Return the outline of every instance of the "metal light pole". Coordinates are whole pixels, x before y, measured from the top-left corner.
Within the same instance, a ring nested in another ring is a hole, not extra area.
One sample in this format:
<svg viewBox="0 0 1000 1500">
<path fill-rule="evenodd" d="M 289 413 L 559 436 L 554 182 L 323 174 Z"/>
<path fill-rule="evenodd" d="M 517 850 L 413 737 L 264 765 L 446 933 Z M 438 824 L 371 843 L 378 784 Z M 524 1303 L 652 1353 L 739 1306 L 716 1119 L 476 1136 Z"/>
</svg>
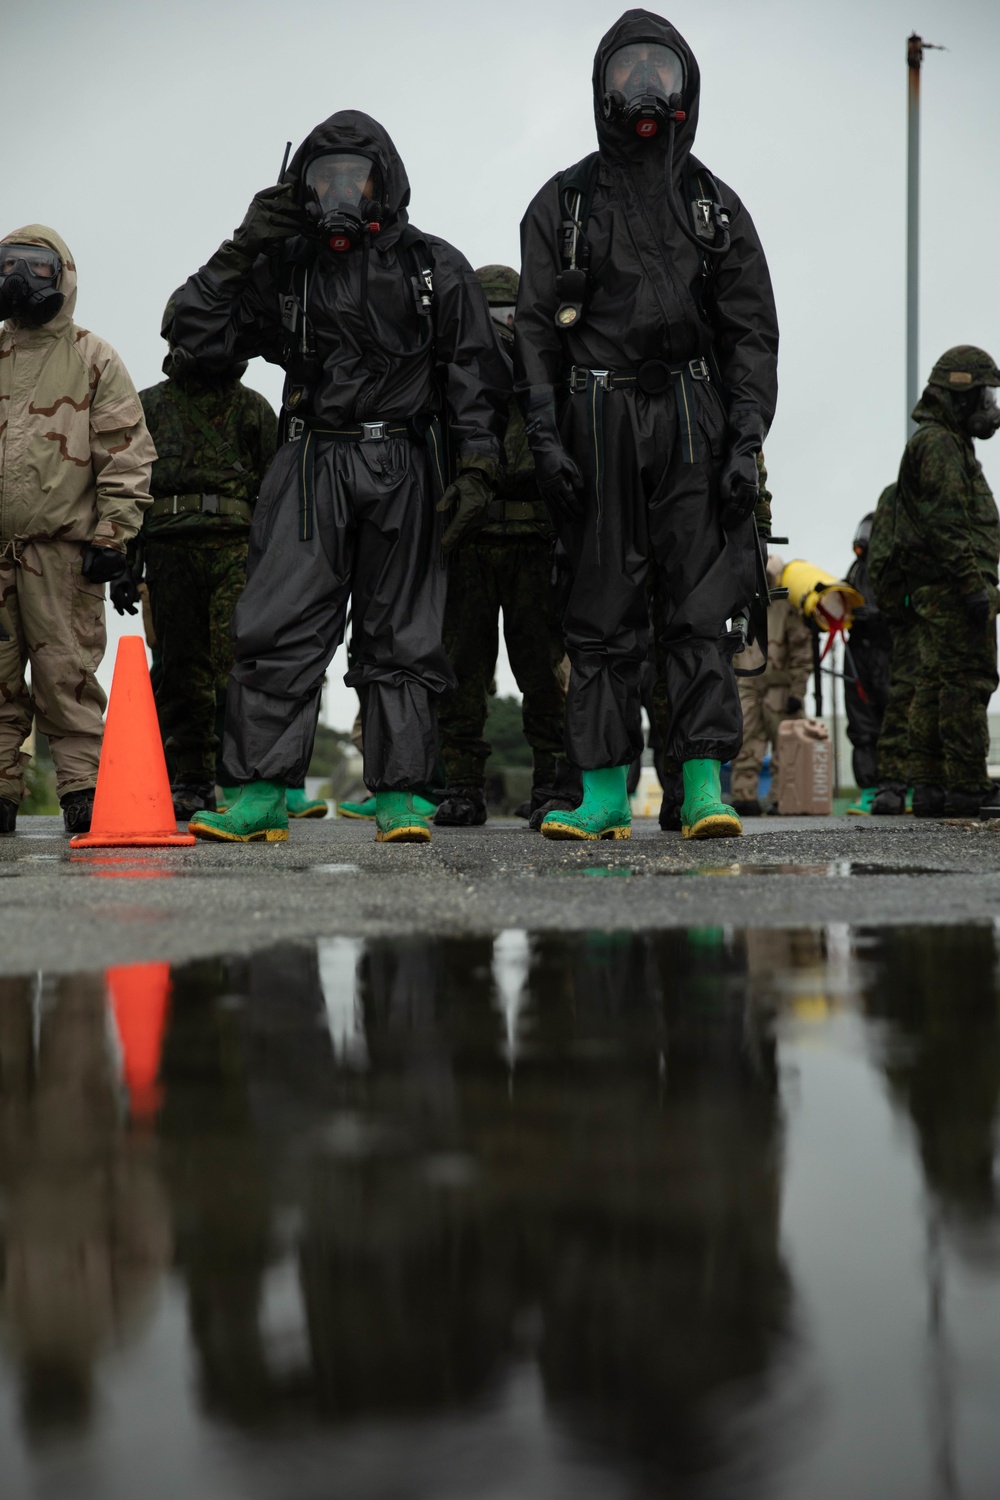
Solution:
<svg viewBox="0 0 1000 1500">
<path fill-rule="evenodd" d="M 908 38 L 907 47 L 908 89 L 907 176 L 907 255 L 906 278 L 906 438 L 910 437 L 915 429 L 911 414 L 919 395 L 919 206 L 919 135 L 921 66 L 925 49 L 946 50 L 942 47 L 928 43 L 915 33 Z"/>
</svg>

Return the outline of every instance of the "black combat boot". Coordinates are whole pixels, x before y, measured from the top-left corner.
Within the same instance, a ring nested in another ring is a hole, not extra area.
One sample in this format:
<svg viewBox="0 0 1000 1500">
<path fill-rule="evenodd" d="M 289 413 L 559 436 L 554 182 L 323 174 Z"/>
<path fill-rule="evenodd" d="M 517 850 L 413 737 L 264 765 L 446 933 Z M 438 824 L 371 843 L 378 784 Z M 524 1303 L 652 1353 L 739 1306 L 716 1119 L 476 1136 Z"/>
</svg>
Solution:
<svg viewBox="0 0 1000 1500">
<path fill-rule="evenodd" d="M 937 815 L 958 818 L 1000 817 L 1000 791 L 996 786 L 992 786 L 978 791 L 948 790 L 944 795 L 943 812 Z"/>
<path fill-rule="evenodd" d="M 19 807 L 19 803 L 3 797 L 0 801 L 0 833 L 14 833 L 16 826 L 16 820 Z"/>
<path fill-rule="evenodd" d="M 661 769 L 661 782 L 663 790 L 658 820 L 661 831 L 682 832 L 681 809 L 684 798 L 683 775 L 680 771 L 664 774 Z"/>
<path fill-rule="evenodd" d="M 896 816 L 905 814 L 906 795 L 907 789 L 905 783 L 893 781 L 880 782 L 871 806 L 871 816 Z"/>
<path fill-rule="evenodd" d="M 433 819 L 434 823 L 439 826 L 481 826 L 488 820 L 483 787 L 460 786 L 447 789 L 445 797 L 439 805 Z"/>
<path fill-rule="evenodd" d="M 67 793 L 60 798 L 60 806 L 62 810 L 65 829 L 70 835 L 81 835 L 90 831 L 95 791 L 92 787 Z"/>
<path fill-rule="evenodd" d="M 942 786 L 931 784 L 918 784 L 913 787 L 912 811 L 915 818 L 939 818 L 946 815 L 946 793 Z M 975 812 L 969 814 L 969 816 L 976 816 Z"/>
<path fill-rule="evenodd" d="M 527 815 L 530 829 L 540 831 L 542 822 L 549 812 L 575 810 L 580 804 L 582 797 L 582 782 L 580 770 L 563 759 L 558 759 L 550 785 L 537 784 L 533 787 L 530 810 Z"/>
<path fill-rule="evenodd" d="M 171 785 L 171 795 L 175 817 L 179 821 L 187 822 L 198 812 L 215 812 L 217 808 L 214 783 L 205 781 L 179 780 Z"/>
<path fill-rule="evenodd" d="M 752 800 L 734 800 L 732 804 L 734 811 L 741 817 L 756 817 L 762 815 L 762 810 L 758 800 L 754 799 Z"/>
</svg>

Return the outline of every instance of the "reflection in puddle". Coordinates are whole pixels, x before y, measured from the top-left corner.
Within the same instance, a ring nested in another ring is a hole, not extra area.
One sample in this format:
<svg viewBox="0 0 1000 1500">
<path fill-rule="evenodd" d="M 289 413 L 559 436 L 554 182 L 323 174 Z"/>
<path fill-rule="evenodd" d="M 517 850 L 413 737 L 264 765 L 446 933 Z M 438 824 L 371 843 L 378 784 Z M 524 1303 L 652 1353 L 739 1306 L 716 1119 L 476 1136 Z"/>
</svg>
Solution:
<svg viewBox="0 0 1000 1500">
<path fill-rule="evenodd" d="M 693 868 L 658 862 L 644 868 L 626 865 L 583 865 L 571 868 L 559 868 L 539 872 L 561 877 L 578 876 L 605 878 L 649 876 L 673 878 L 707 877 L 808 876 L 831 878 L 886 876 L 908 877 L 956 875 L 963 871 L 906 865 L 877 864 L 850 860 L 835 860 L 809 864 L 777 862 L 769 863 L 745 863 L 737 862 Z"/>
<path fill-rule="evenodd" d="M 147 855 L 129 851 L 118 854 L 87 854 L 69 853 L 66 863 L 77 868 L 75 873 L 81 873 L 81 867 L 94 876 L 100 878 L 149 879 L 174 878 L 178 873 L 163 856 Z"/>
<path fill-rule="evenodd" d="M 686 931 L 537 934 L 288 944 L 248 956 L 126 966 L 101 974 L 0 980 L 0 1430 L 4 1435 L 5 1494 L 53 1493 L 49 1438 L 55 1436 L 74 1500 L 126 1500 L 140 1471 L 148 1493 L 271 1497 L 328 1493 L 331 1473 L 351 1500 L 516 1495 L 520 1499 L 989 1493 L 1000 1452 L 1000 1238 L 995 1151 L 1000 1062 L 996 933 L 990 928 L 734 930 L 706 925 Z"/>
</svg>

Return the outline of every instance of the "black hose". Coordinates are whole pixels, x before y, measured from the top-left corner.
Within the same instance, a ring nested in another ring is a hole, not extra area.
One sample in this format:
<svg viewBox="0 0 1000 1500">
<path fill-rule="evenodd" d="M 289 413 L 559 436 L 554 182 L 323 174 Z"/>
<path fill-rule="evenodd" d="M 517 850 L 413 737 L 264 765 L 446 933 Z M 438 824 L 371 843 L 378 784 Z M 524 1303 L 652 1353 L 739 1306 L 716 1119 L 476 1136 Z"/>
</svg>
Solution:
<svg viewBox="0 0 1000 1500">
<path fill-rule="evenodd" d="M 722 228 L 723 241 L 721 245 L 711 244 L 694 233 L 688 226 L 678 209 L 674 194 L 673 177 L 674 144 L 676 128 L 676 119 L 670 118 L 666 172 L 666 189 L 668 205 L 675 222 L 687 240 L 698 249 L 709 255 L 724 255 L 730 247 L 731 237 L 727 225 Z"/>
</svg>

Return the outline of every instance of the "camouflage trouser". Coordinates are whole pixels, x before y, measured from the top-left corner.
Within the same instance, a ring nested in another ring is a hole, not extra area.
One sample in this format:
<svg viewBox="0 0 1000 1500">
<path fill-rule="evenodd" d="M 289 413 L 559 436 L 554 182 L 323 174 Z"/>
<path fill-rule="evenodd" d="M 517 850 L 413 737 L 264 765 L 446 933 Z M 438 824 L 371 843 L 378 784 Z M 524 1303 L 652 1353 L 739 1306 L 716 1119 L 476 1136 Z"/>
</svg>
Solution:
<svg viewBox="0 0 1000 1500">
<path fill-rule="evenodd" d="M 175 781 L 216 781 L 216 754 L 219 742 L 217 728 L 218 703 L 223 700 L 234 658 L 230 627 L 233 611 L 246 581 L 247 540 L 242 538 L 208 541 L 192 538 L 168 540 L 152 535 L 146 540 L 146 573 L 160 663 L 156 700 L 162 736 Z"/>
<path fill-rule="evenodd" d="M 989 748 L 988 703 L 998 684 L 995 618 L 983 629 L 974 628 L 951 587 L 933 584 L 914 591 L 910 599 L 918 622 L 919 676 L 909 716 L 911 777 L 913 784 L 943 785 L 948 790 L 973 792 L 988 789 L 987 761 Z"/>
<path fill-rule="evenodd" d="M 753 679 L 742 679 L 739 685 L 739 693 L 743 716 L 743 739 L 740 751 L 732 763 L 731 794 L 735 801 L 753 801 L 758 795 L 758 778 L 769 743 L 771 747 L 771 761 L 770 768 L 772 792 L 776 794 L 778 773 L 778 732 L 781 724 L 787 720 L 805 717 L 803 709 L 793 713 L 778 709 L 768 700 L 770 696 L 788 698 L 788 689 L 755 690 L 750 684 Z"/>
<path fill-rule="evenodd" d="M 916 617 L 911 611 L 904 617 L 889 621 L 892 644 L 889 693 L 877 745 L 878 782 L 910 783 L 910 712 L 920 675 L 919 632 Z"/>
<path fill-rule="evenodd" d="M 74 542 L 41 541 L 25 544 L 16 563 L 9 554 L 10 544 L 0 543 L 0 797 L 19 802 L 24 787 L 20 747 L 29 734 L 33 715 L 38 729 L 48 738 L 56 770 L 58 795 L 95 786 L 100 756 L 106 698 L 94 674 L 105 651 L 104 586 L 91 583 L 81 575 L 82 545 Z M 31 687 L 26 686 L 25 673 L 30 662 Z"/>
<path fill-rule="evenodd" d="M 490 746 L 483 736 L 499 644 L 498 617 L 502 609 L 504 636 L 513 673 L 521 692 L 524 732 L 533 753 L 535 787 L 552 787 L 558 762 L 566 759 L 563 738 L 566 692 L 561 666 L 564 655 L 563 637 L 551 587 L 552 549 L 546 539 L 529 536 L 469 541 L 457 549 L 450 566 L 442 641 L 458 679 L 457 687 L 442 698 L 438 713 L 441 754 L 448 785 L 482 786 Z"/>
</svg>

